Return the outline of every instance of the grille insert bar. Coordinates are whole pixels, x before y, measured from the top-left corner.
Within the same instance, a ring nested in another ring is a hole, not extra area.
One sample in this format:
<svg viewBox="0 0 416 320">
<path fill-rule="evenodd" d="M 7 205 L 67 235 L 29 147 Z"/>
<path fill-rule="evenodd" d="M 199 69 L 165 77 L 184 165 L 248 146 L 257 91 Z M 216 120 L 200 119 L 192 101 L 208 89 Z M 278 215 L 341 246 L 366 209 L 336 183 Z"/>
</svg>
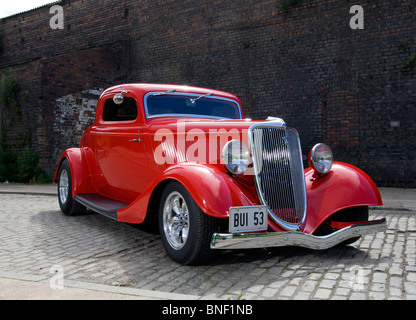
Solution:
<svg viewBox="0 0 416 320">
<path fill-rule="evenodd" d="M 304 221 L 306 213 L 306 194 L 303 163 L 299 137 L 296 130 L 283 126 L 279 123 L 269 122 L 265 124 L 256 124 L 250 127 L 249 134 L 249 138 L 253 161 L 256 185 L 260 200 L 269 207 L 269 216 L 282 228 L 288 230 L 299 230 L 299 226 Z"/>
</svg>

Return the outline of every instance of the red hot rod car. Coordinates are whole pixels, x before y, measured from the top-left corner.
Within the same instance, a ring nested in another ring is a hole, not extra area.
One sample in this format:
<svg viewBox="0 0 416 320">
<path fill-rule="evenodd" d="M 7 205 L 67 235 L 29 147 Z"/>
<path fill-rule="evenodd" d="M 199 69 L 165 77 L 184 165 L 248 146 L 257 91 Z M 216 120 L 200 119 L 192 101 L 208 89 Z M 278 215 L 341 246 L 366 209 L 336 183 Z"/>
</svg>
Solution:
<svg viewBox="0 0 416 320">
<path fill-rule="evenodd" d="M 368 221 L 368 206 L 382 206 L 380 193 L 372 180 L 361 170 L 351 165 L 333 161 L 332 150 L 326 145 L 321 143 L 314 146 L 308 156 L 310 168 L 304 169 L 298 132 L 279 118 L 271 118 L 265 121 L 244 120 L 240 100 L 235 96 L 225 92 L 188 86 L 148 84 L 127 84 L 113 87 L 104 91 L 98 100 L 95 121 L 84 133 L 79 147 L 67 149 L 62 155 L 53 180 L 58 183 L 58 197 L 61 210 L 68 215 L 80 214 L 87 208 L 121 222 L 139 224 L 151 216 L 158 215 L 160 234 L 166 252 L 174 261 L 185 264 L 203 263 L 215 249 L 256 248 L 294 245 L 315 249 L 326 249 L 340 243 L 350 243 L 367 234 L 385 230 L 385 219 Z"/>
</svg>

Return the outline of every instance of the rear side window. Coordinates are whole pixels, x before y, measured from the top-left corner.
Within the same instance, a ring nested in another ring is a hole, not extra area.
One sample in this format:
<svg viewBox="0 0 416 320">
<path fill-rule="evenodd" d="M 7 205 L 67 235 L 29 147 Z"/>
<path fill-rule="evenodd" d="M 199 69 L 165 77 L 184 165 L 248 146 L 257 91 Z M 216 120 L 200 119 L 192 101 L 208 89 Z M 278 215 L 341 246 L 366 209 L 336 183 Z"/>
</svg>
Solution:
<svg viewBox="0 0 416 320">
<path fill-rule="evenodd" d="M 123 103 L 120 105 L 115 104 L 112 99 L 107 99 L 104 105 L 103 112 L 103 121 L 132 121 L 137 119 L 138 113 L 137 105 L 135 99 L 127 97 L 125 97 Z"/>
</svg>

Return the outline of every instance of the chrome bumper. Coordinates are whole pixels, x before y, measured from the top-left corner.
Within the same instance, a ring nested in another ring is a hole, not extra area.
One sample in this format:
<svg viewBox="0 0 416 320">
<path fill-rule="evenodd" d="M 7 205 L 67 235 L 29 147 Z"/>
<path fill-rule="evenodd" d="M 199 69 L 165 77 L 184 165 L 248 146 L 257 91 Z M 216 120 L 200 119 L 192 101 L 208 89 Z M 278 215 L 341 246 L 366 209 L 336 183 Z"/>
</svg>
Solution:
<svg viewBox="0 0 416 320">
<path fill-rule="evenodd" d="M 318 250 L 322 250 L 330 248 L 349 239 L 362 236 L 386 230 L 387 226 L 385 218 L 371 221 L 365 223 L 348 226 L 331 234 L 323 236 L 316 236 L 300 232 L 277 232 L 257 233 L 237 234 L 217 233 L 213 234 L 211 242 L 211 249 L 240 249 L 261 248 L 287 246 L 298 246 Z"/>
</svg>

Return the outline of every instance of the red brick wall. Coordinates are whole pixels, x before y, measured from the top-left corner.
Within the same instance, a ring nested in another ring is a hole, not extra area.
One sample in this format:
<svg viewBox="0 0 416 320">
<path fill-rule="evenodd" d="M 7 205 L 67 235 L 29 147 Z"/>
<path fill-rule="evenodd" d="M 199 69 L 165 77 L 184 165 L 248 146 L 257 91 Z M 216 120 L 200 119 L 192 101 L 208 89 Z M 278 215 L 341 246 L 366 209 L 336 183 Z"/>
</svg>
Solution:
<svg viewBox="0 0 416 320">
<path fill-rule="evenodd" d="M 322 122 L 325 127 L 323 131 L 326 135 L 326 142 L 336 151 L 343 149 L 344 152 L 348 152 L 348 150 L 356 150 L 359 146 L 359 104 L 357 92 L 340 90 L 342 91 L 339 91 L 328 93 L 323 103 L 322 112 Z"/>
</svg>

